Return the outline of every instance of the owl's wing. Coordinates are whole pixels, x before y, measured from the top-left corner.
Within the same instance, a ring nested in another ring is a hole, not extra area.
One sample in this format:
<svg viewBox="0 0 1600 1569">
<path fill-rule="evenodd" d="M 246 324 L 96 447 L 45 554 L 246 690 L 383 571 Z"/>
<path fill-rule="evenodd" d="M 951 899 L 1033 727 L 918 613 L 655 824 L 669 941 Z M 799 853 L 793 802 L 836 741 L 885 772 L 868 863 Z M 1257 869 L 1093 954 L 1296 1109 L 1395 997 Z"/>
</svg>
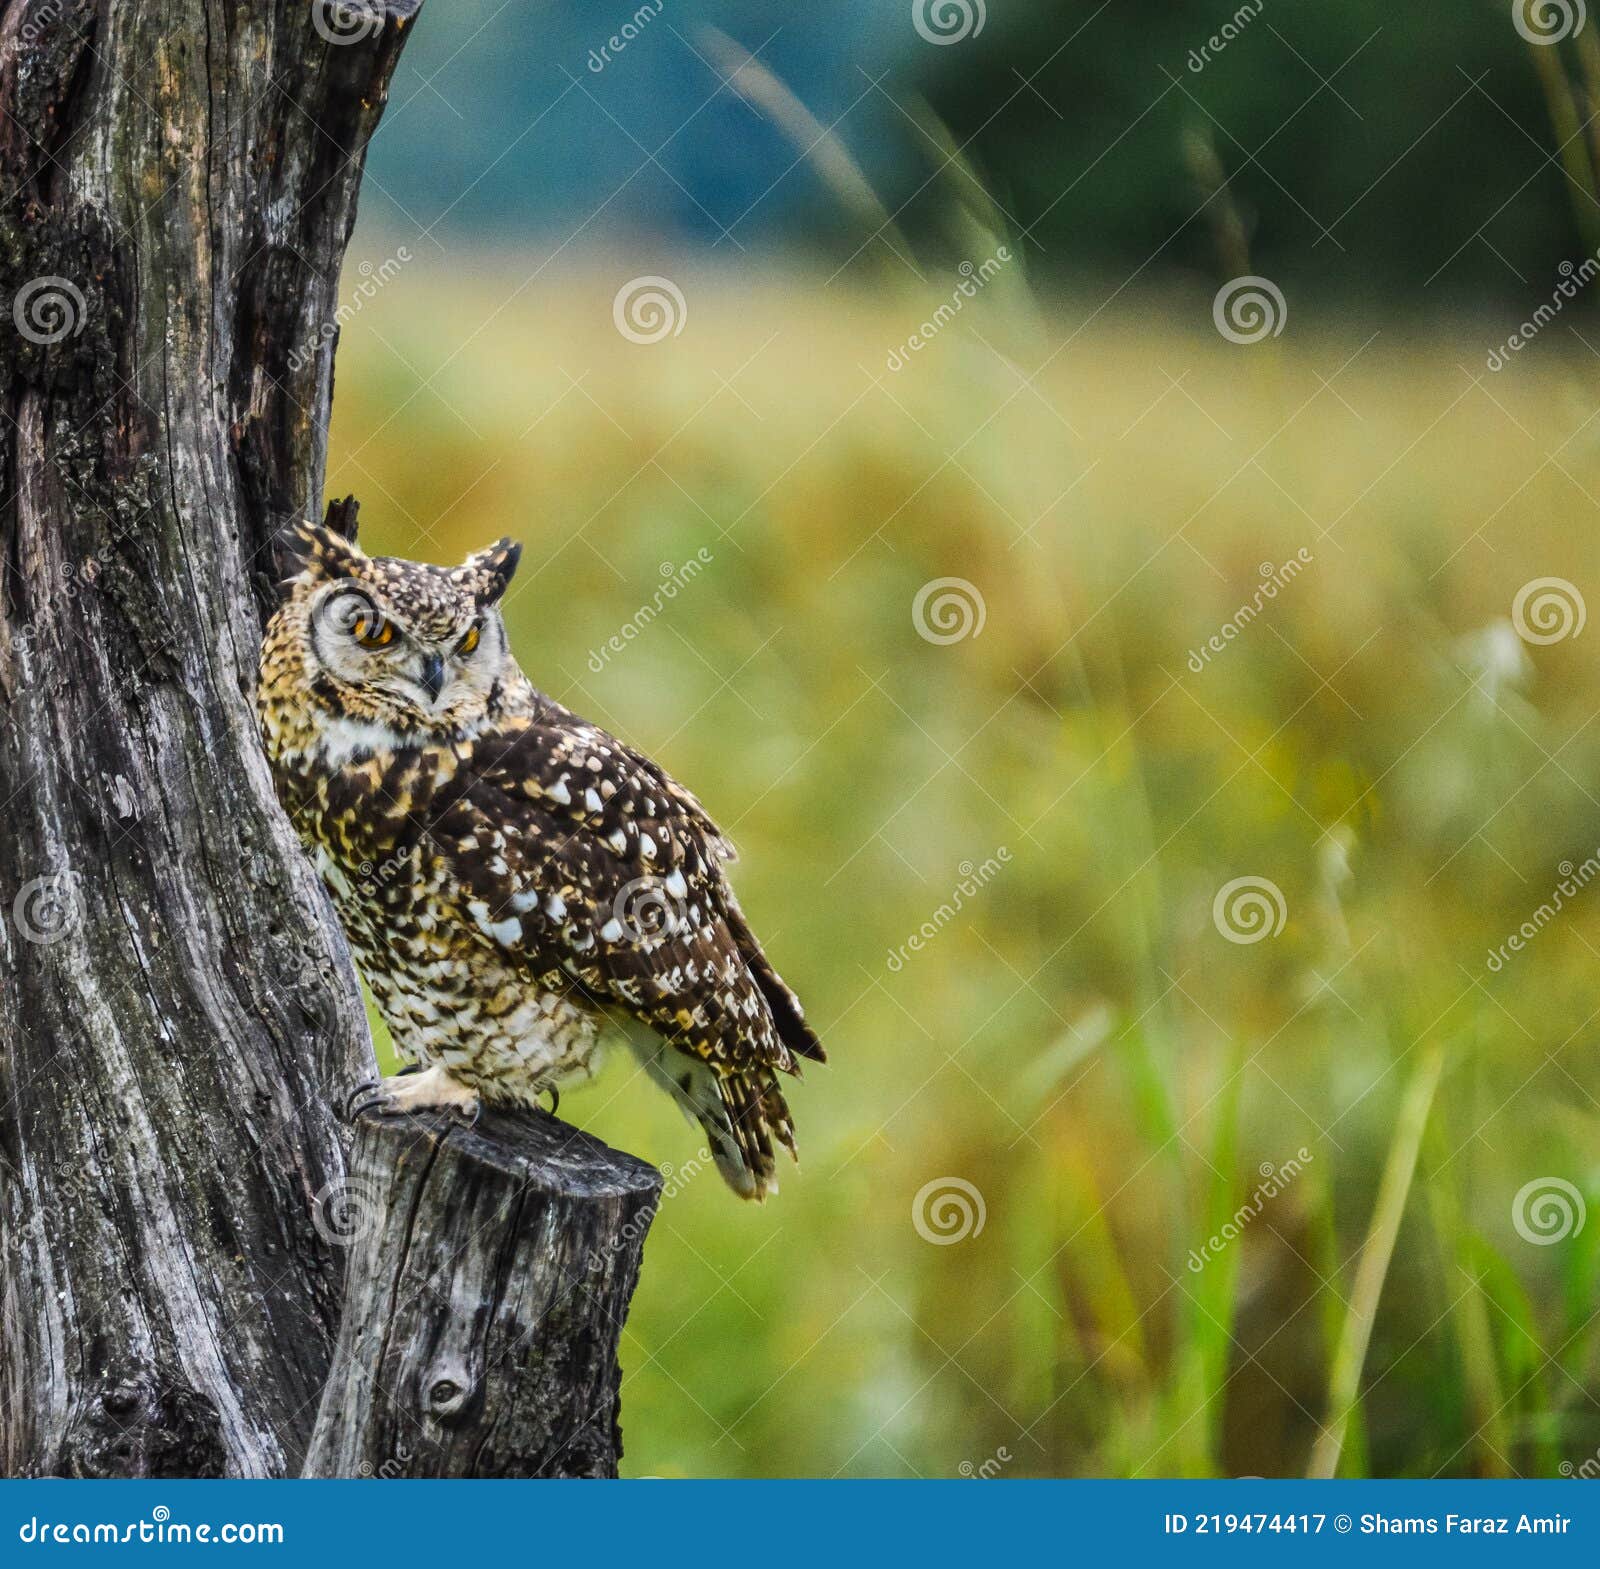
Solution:
<svg viewBox="0 0 1600 1569">
<path fill-rule="evenodd" d="M 523 957 L 533 975 L 572 982 L 652 1026 L 673 1046 L 721 1072 L 766 1069 L 798 1072 L 797 1057 L 824 1058 L 796 998 L 772 967 L 743 917 L 722 867 L 735 851 L 693 796 L 652 762 L 604 731 L 549 703 L 535 714 L 472 742 L 428 813 L 427 835 L 465 893 L 467 913 L 487 939 Z"/>
<path fill-rule="evenodd" d="M 757 1200 L 776 1190 L 773 1140 L 795 1153 L 794 1129 L 776 1074 L 799 1074 L 799 1057 L 825 1060 L 822 1047 L 745 921 L 722 868 L 735 852 L 693 796 L 652 762 L 590 723 L 547 701 L 538 711 L 457 748 L 457 769 L 431 800 L 423 832 L 464 898 L 466 913 L 487 940 L 520 959 L 536 982 L 555 992 L 574 988 L 651 1026 L 673 1051 L 635 1046 L 648 1072 L 705 1128 L 717 1165 L 736 1192 Z"/>
</svg>

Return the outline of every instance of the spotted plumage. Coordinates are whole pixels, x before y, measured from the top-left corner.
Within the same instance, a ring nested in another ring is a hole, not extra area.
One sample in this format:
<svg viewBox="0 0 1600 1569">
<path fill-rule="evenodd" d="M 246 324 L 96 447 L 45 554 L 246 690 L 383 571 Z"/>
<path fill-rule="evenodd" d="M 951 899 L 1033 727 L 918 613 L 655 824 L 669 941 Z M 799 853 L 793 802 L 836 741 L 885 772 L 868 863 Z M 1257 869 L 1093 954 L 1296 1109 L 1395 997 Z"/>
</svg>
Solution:
<svg viewBox="0 0 1600 1569">
<path fill-rule="evenodd" d="M 775 1190 L 774 1142 L 795 1153 L 793 1124 L 777 1077 L 824 1055 L 795 998 L 770 965 L 743 916 L 723 869 L 735 852 L 693 796 L 651 761 L 532 687 L 510 654 L 498 605 L 516 567 L 518 548 L 504 540 L 453 570 L 368 555 L 327 528 L 306 525 L 293 533 L 294 573 L 265 637 L 257 705 L 278 793 L 317 864 L 399 1051 L 427 1071 L 385 1084 L 391 1109 L 490 1102 L 532 1105 L 541 1091 L 593 1071 L 606 1023 L 615 1021 L 647 1072 L 705 1127 L 718 1167 L 737 1192 L 758 1199 Z"/>
</svg>

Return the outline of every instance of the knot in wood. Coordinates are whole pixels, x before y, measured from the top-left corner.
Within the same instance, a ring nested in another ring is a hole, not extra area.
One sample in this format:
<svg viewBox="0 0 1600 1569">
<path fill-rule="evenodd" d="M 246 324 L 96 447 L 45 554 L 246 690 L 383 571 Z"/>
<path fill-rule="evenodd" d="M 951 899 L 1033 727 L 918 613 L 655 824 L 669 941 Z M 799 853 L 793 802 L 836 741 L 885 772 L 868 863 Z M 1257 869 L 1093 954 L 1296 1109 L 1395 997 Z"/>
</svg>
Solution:
<svg viewBox="0 0 1600 1569">
<path fill-rule="evenodd" d="M 123 1417 L 132 1412 L 141 1401 L 141 1391 L 137 1385 L 130 1383 L 120 1383 L 104 1391 L 101 1397 L 101 1405 L 106 1413 L 114 1417 Z"/>
<path fill-rule="evenodd" d="M 113 1374 L 70 1427 L 52 1474 L 70 1477 L 214 1477 L 222 1474 L 225 1462 L 220 1420 L 214 1402 L 181 1382 L 158 1388 L 154 1371 L 148 1374 Z"/>
<path fill-rule="evenodd" d="M 470 1384 L 456 1377 L 445 1375 L 434 1379 L 428 1390 L 427 1401 L 429 1414 L 440 1421 L 447 1421 L 459 1415 L 467 1405 L 473 1392 Z"/>
</svg>

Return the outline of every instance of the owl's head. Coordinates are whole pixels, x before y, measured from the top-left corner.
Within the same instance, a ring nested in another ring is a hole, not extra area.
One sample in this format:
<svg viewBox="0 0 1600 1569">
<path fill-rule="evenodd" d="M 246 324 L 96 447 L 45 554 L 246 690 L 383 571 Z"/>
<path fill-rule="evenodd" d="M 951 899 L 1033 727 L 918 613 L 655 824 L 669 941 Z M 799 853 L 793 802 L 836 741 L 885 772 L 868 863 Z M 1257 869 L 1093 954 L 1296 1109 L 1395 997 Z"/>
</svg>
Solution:
<svg viewBox="0 0 1600 1569">
<path fill-rule="evenodd" d="M 481 718 L 508 674 L 517 674 L 498 606 L 516 569 L 521 547 L 506 539 L 470 556 L 454 569 L 367 554 L 323 525 L 301 524 L 285 538 L 295 570 L 288 583 L 289 596 L 280 614 L 295 623 L 309 688 L 343 715 L 389 726 L 399 732 L 452 729 Z"/>
</svg>

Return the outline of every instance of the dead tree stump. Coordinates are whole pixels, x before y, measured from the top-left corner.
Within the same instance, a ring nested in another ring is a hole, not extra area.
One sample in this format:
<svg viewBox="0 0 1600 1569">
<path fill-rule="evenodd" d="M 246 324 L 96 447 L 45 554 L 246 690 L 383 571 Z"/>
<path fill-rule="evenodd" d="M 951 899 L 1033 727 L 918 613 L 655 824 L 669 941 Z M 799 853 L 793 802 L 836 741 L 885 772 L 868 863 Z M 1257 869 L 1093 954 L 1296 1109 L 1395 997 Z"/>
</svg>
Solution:
<svg viewBox="0 0 1600 1569">
<path fill-rule="evenodd" d="M 75 1476 L 274 1476 L 300 1472 L 341 1322 L 345 1254 L 316 1220 L 345 1189 L 345 1130 L 334 1109 L 372 1067 L 365 1020 L 342 936 L 268 781 L 251 699 L 275 533 L 320 511 L 340 275 L 364 159 L 419 0 L 0 0 L 0 813 L 0 1473 Z M 591 1266 L 590 1252 L 648 1206 L 646 1172 L 584 1140 L 566 1152 L 539 1126 L 440 1138 L 376 1127 L 363 1130 L 362 1178 L 397 1204 L 378 1238 L 403 1236 L 414 1257 L 357 1252 L 358 1327 L 347 1326 L 317 1448 L 324 1470 L 387 1443 L 381 1397 L 417 1377 L 431 1455 L 452 1474 L 524 1463 L 603 1472 L 615 1457 L 615 1327 L 636 1273 L 641 1234 Z M 398 1316 L 374 1342 L 386 1266 Z"/>
<path fill-rule="evenodd" d="M 370 1112 L 361 1115 L 349 1179 L 318 1214 L 323 1230 L 350 1243 L 344 1315 L 306 1466 L 309 1476 L 614 1477 L 620 1455 L 618 1342 L 662 1184 L 657 1170 L 543 1114 L 486 1115 L 474 1130 L 445 1115 L 390 1120 Z"/>
</svg>

